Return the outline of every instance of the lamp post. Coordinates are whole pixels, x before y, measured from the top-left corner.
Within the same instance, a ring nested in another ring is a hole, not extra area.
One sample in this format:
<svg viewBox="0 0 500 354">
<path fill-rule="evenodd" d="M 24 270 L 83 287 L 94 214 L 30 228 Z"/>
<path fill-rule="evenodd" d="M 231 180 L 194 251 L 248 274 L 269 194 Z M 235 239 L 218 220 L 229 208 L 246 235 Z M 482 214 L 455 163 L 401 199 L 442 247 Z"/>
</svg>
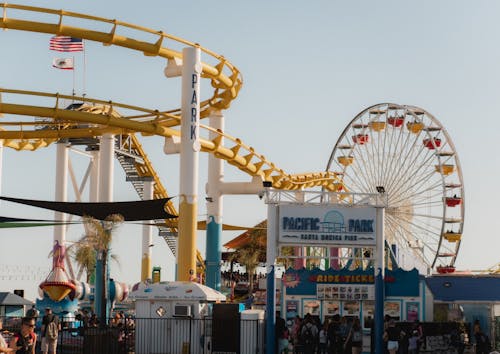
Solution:
<svg viewBox="0 0 500 354">
<path fill-rule="evenodd" d="M 384 203 L 377 202 L 376 209 L 376 248 L 375 281 L 375 300 L 374 329 L 376 354 L 382 354 L 383 352 L 384 313 L 385 291 L 384 287 L 385 265 L 385 259 L 384 255 L 385 243 L 384 227 L 385 211 Z M 384 186 L 378 186 L 376 188 L 381 198 L 386 198 Z"/>
</svg>

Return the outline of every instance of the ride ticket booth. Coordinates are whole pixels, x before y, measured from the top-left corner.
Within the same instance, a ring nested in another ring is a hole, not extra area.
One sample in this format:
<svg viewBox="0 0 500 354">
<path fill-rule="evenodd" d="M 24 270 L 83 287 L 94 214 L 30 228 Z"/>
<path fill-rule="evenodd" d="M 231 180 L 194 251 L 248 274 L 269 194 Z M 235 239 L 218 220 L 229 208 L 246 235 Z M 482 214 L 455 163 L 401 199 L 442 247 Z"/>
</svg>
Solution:
<svg viewBox="0 0 500 354">
<path fill-rule="evenodd" d="M 281 313 L 285 314 L 287 320 L 298 316 L 302 318 L 307 314 L 318 317 L 322 324 L 329 320 L 333 320 L 335 316 L 346 317 L 348 321 L 357 317 L 360 319 L 364 334 L 364 352 L 370 352 L 370 333 L 374 318 L 375 296 L 374 287 L 374 268 L 348 270 L 350 269 L 332 269 L 322 270 L 318 268 L 297 270 L 290 268 L 284 274 L 282 279 L 283 287 L 283 300 L 281 308 Z M 402 269 L 390 270 L 386 269 L 384 282 L 385 290 L 384 314 L 399 322 L 425 321 L 427 317 L 425 306 L 425 301 L 427 289 L 424 278 L 420 276 L 417 270 L 406 271 Z"/>
</svg>

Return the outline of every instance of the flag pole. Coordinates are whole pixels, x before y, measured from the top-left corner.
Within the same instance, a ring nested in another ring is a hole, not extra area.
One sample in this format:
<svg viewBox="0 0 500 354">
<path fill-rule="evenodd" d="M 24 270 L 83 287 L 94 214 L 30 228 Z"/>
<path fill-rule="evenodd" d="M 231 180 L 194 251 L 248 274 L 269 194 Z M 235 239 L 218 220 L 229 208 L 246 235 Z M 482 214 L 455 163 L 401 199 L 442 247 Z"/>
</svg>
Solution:
<svg viewBox="0 0 500 354">
<path fill-rule="evenodd" d="M 76 95 L 75 88 L 76 83 L 75 70 L 76 72 L 75 65 L 75 56 L 72 56 L 73 66 L 73 87 L 72 91 L 73 99 L 73 104 L 74 102 L 74 96 Z"/>
<path fill-rule="evenodd" d="M 83 39 L 82 38 L 83 52 L 83 90 L 82 97 L 84 97 L 85 99 L 86 93 L 86 50 Z"/>
</svg>

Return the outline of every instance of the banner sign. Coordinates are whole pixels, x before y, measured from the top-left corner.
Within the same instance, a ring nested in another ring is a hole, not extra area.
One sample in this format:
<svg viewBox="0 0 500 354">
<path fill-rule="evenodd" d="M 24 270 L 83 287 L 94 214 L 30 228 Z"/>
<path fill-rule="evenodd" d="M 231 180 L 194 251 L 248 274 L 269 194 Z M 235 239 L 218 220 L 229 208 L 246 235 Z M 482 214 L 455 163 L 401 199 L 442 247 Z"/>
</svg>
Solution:
<svg viewBox="0 0 500 354">
<path fill-rule="evenodd" d="M 374 268 L 352 270 L 346 269 L 335 270 L 335 269 L 322 270 L 318 268 L 308 270 L 304 268 L 297 270 L 290 268 L 283 274 L 282 280 L 285 287 L 287 295 L 304 295 L 315 296 L 323 300 L 366 300 L 371 299 L 374 295 Z M 419 275 L 418 270 L 414 269 L 409 272 L 400 268 L 393 270 L 385 269 L 385 296 L 411 296 L 415 297 L 419 296 Z"/>
<path fill-rule="evenodd" d="M 374 246 L 376 243 L 375 229 L 376 211 L 375 207 L 345 207 L 322 205 L 295 205 L 280 205 L 278 214 L 279 216 L 278 239 L 280 243 L 312 245 L 316 244 L 324 246 Z"/>
</svg>

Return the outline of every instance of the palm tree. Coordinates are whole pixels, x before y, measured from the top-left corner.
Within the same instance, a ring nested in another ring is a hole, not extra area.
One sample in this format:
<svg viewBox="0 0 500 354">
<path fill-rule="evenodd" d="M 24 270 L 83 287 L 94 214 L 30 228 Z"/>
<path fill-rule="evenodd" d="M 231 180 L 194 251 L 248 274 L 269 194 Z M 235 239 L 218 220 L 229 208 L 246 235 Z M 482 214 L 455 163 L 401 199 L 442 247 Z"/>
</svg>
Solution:
<svg viewBox="0 0 500 354">
<path fill-rule="evenodd" d="M 86 217 L 84 220 L 85 234 L 77 241 L 66 248 L 67 253 L 73 260 L 77 264 L 79 269 L 76 279 L 80 279 L 81 275 L 85 271 L 87 283 L 93 283 L 92 279 L 94 275 L 96 264 L 96 252 L 99 247 L 95 245 L 102 245 L 105 240 L 97 240 L 100 234 L 104 234 L 101 229 L 101 233 L 97 232 L 95 228 L 102 228 L 101 222 L 90 217 Z M 117 255 L 111 254 L 110 258 L 119 264 Z M 121 223 L 120 218 L 123 219 L 120 215 L 116 215 L 116 224 Z"/>
<path fill-rule="evenodd" d="M 249 293 L 252 294 L 253 290 L 253 276 L 257 267 L 265 260 L 266 250 L 267 229 L 266 227 L 267 221 L 264 221 L 257 225 L 254 229 L 247 231 L 249 239 L 249 241 L 235 250 L 234 254 L 230 257 L 230 261 L 235 261 L 244 266 L 248 274 L 249 280 Z"/>
<path fill-rule="evenodd" d="M 81 256 L 81 261 L 85 263 L 85 267 L 88 267 L 87 271 L 91 269 L 92 263 L 90 260 L 93 252 L 96 256 L 95 261 L 96 276 L 95 287 L 95 311 L 100 318 L 101 325 L 104 326 L 108 315 L 107 287 L 108 275 L 108 264 L 109 253 L 114 231 L 118 225 L 122 223 L 124 219 L 120 214 L 111 214 L 103 222 L 90 217 L 84 217 L 84 222 L 86 233 L 82 239 L 80 252 L 75 252 L 75 255 Z"/>
<path fill-rule="evenodd" d="M 97 220 L 91 217 L 86 216 L 83 218 L 85 227 L 86 229 L 86 233 L 82 239 L 86 241 L 86 243 L 90 245 L 97 251 L 109 251 L 110 246 L 112 241 L 113 232 L 116 227 L 124 221 L 123 216 L 116 214 L 112 214 L 107 217 L 104 221 Z"/>
<path fill-rule="evenodd" d="M 285 272 L 288 268 L 293 267 L 293 262 L 295 261 L 291 258 L 286 256 L 294 256 L 294 247 L 292 246 L 286 246 L 281 249 L 281 255 L 286 257 L 279 258 L 275 261 L 279 264 L 283 265 Z"/>
</svg>

